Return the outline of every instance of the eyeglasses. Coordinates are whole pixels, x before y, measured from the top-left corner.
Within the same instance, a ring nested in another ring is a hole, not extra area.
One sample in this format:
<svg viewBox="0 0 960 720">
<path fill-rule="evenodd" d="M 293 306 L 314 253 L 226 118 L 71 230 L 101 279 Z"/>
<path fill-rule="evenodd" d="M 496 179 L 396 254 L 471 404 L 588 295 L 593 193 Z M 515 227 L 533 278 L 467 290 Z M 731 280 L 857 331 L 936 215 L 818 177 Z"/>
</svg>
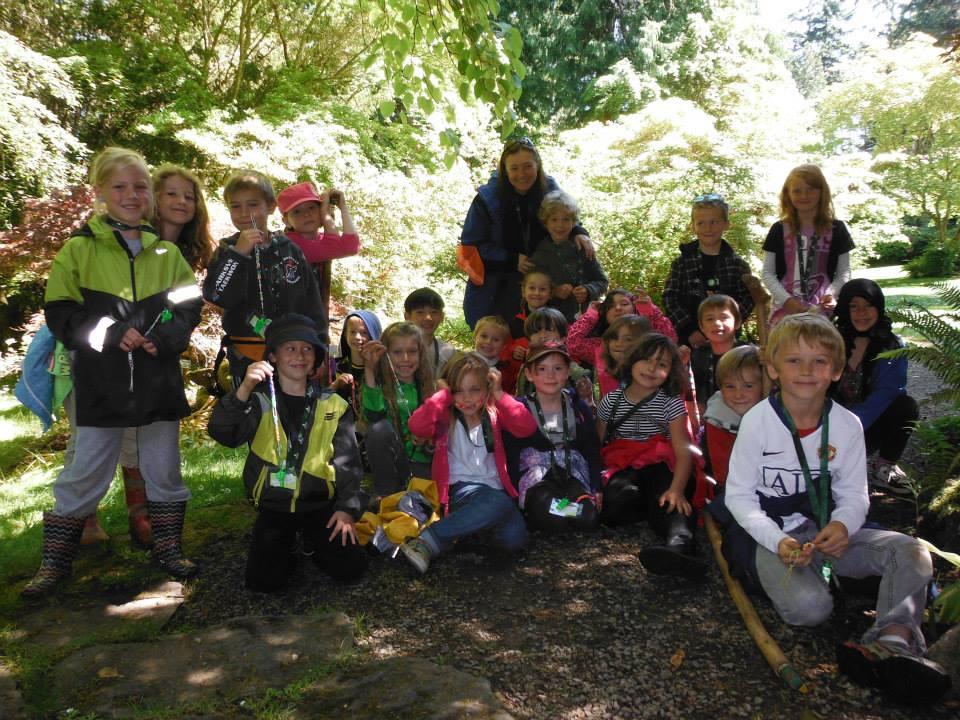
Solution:
<svg viewBox="0 0 960 720">
<path fill-rule="evenodd" d="M 715 193 L 706 194 L 698 195 L 693 198 L 693 203 L 716 202 L 723 202 L 723 196 L 719 194 Z"/>
</svg>

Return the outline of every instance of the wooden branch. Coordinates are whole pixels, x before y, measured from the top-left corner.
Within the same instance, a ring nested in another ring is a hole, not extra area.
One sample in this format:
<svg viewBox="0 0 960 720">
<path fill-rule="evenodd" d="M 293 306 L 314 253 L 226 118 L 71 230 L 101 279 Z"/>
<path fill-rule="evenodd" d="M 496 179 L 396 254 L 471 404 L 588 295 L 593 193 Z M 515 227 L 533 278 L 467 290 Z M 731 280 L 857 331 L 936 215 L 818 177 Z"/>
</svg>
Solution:
<svg viewBox="0 0 960 720">
<path fill-rule="evenodd" d="M 747 273 L 741 276 L 742 281 L 753 299 L 757 318 L 758 337 L 762 351 L 766 348 L 769 329 L 769 319 L 771 295 L 759 278 L 751 274 Z M 772 381 L 765 370 L 762 371 L 762 378 L 764 395 L 769 395 L 772 388 Z"/>
<path fill-rule="evenodd" d="M 704 522 L 716 559 L 725 580 L 729 593 L 743 620 L 749 633 L 764 657 L 777 676 L 790 687 L 802 693 L 808 693 L 809 689 L 799 674 L 792 666 L 776 642 L 765 629 L 753 605 L 739 581 L 730 575 L 728 565 L 721 552 L 721 536 L 710 512 L 703 512 Z"/>
</svg>

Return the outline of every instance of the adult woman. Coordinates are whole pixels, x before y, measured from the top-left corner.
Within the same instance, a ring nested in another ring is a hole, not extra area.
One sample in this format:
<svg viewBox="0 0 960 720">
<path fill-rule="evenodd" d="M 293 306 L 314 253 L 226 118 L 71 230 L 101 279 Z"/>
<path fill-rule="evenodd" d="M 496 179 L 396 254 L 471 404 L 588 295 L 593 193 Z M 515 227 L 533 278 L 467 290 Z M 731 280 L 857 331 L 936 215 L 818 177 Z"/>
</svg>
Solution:
<svg viewBox="0 0 960 720">
<path fill-rule="evenodd" d="M 487 183 L 479 188 L 465 220 L 461 237 L 460 257 L 477 269 L 482 265 L 482 272 L 473 274 L 466 287 L 463 304 L 466 321 L 472 329 L 479 318 L 490 315 L 512 318 L 520 309 L 520 286 L 523 273 L 534 268 L 528 259 L 540 241 L 549 238 L 546 231 L 536 218 L 543 196 L 548 192 L 559 189 L 557 183 L 543 172 L 541 159 L 532 142 L 527 137 L 508 141 L 504 148 L 496 171 Z M 592 257 L 594 250 L 584 228 L 576 226 L 576 242 Z"/>
</svg>

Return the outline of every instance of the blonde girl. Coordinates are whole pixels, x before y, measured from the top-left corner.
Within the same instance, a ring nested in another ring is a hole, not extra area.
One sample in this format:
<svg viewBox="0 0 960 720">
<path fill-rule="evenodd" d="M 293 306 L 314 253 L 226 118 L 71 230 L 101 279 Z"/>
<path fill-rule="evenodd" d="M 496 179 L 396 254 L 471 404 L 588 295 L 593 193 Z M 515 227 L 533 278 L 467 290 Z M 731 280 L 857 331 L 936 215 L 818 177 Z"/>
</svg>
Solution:
<svg viewBox="0 0 960 720">
<path fill-rule="evenodd" d="M 373 484 L 376 495 L 383 496 L 406 489 L 411 476 L 430 478 L 431 449 L 408 432 L 409 416 L 435 391 L 432 364 L 423 360 L 427 357 L 427 349 L 419 329 L 414 323 L 405 321 L 391 324 L 384 330 L 379 339 L 364 343 L 362 354 L 364 361 L 364 383 L 361 400 L 363 414 L 368 426 L 366 438 L 367 453 L 373 475 Z"/>
<path fill-rule="evenodd" d="M 765 253 L 762 279 L 772 296 L 771 326 L 787 315 L 814 309 L 831 316 L 840 289 L 850 278 L 849 252 L 854 246 L 847 227 L 835 217 L 830 189 L 819 166 L 808 164 L 796 167 L 789 172 L 780 194 L 780 219 L 771 227 L 763 247 Z"/>
<path fill-rule="evenodd" d="M 409 430 L 424 441 L 435 444 L 432 473 L 445 516 L 417 537 L 400 547 L 418 572 L 425 573 L 432 558 L 448 550 L 457 539 L 485 530 L 492 530 L 492 540 L 497 549 L 513 554 L 525 546 L 527 535 L 523 518 L 516 504 L 517 492 L 508 473 L 503 438 L 504 429 L 516 437 L 528 437 L 537 430 L 537 424 L 524 405 L 502 390 L 500 372 L 490 367 L 480 354 L 473 352 L 452 358 L 445 370 L 441 389 L 410 416 Z"/>
</svg>

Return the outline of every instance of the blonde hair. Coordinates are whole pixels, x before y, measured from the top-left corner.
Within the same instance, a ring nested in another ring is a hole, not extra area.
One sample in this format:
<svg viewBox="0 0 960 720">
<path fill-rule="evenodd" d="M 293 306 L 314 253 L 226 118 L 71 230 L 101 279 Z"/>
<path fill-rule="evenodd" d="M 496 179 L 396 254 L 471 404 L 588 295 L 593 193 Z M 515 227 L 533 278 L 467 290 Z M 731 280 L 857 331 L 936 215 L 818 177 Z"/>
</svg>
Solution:
<svg viewBox="0 0 960 720">
<path fill-rule="evenodd" d="M 223 190 L 223 199 L 228 206 L 233 194 L 241 190 L 254 190 L 260 193 L 269 205 L 276 206 L 276 195 L 271 181 L 262 173 L 252 170 L 242 170 L 233 173 L 228 179 Z"/>
<path fill-rule="evenodd" d="M 155 203 L 153 221 L 156 228 L 162 232 L 163 222 L 158 213 L 159 197 L 163 190 L 165 181 L 172 177 L 179 177 L 192 184 L 195 198 L 195 215 L 180 231 L 176 244 L 192 269 L 197 270 L 206 268 L 213 256 L 214 246 L 209 229 L 209 216 L 201 184 L 196 176 L 187 169 L 175 164 L 164 164 L 155 169 L 153 176 L 153 188 Z"/>
<path fill-rule="evenodd" d="M 489 315 L 480 318 L 476 323 L 474 330 L 474 339 L 476 339 L 482 328 L 489 325 L 499 328 L 509 339 L 510 335 L 510 329 L 508 324 L 501 316 Z"/>
<path fill-rule="evenodd" d="M 782 347 L 788 345 L 797 345 L 801 339 L 809 346 L 820 346 L 830 354 L 835 372 L 841 371 L 846 361 L 845 348 L 843 338 L 833 324 L 817 311 L 787 315 L 771 331 L 763 354 L 764 360 L 778 370 L 777 357 Z"/>
<path fill-rule="evenodd" d="M 490 369 L 484 357 L 474 351 L 464 353 L 459 353 L 450 359 L 443 371 L 442 378 L 451 393 L 457 392 L 465 376 L 471 373 L 477 373 L 484 384 Z"/>
<path fill-rule="evenodd" d="M 756 346 L 750 344 L 736 347 L 724 353 L 717 363 L 715 373 L 717 387 L 727 378 L 735 376 L 743 379 L 744 370 L 755 370 L 762 380 L 763 375 L 761 365 L 760 349 Z"/>
<path fill-rule="evenodd" d="M 379 359 L 375 369 L 376 384 L 381 388 L 388 414 L 399 434 L 404 430 L 400 420 L 397 401 L 399 378 L 395 375 L 389 355 L 390 347 L 393 342 L 402 338 L 416 337 L 420 358 L 414 377 L 420 403 L 435 391 L 435 386 L 432 365 L 428 360 L 428 349 L 425 344 L 420 329 L 412 322 L 403 321 L 390 324 L 381 334 L 380 341 L 386 348 L 386 352 Z M 416 408 L 410 408 L 411 413 Z"/>
<path fill-rule="evenodd" d="M 805 164 L 793 168 L 787 176 L 780 193 L 780 220 L 789 223 L 795 232 L 799 232 L 799 216 L 790 198 L 789 186 L 792 180 L 800 180 L 812 187 L 820 190 L 819 202 L 814 219 L 815 229 L 819 231 L 827 231 L 831 228 L 835 215 L 830 188 L 820 168 L 812 164 Z"/>
<path fill-rule="evenodd" d="M 538 213 L 538 217 L 541 222 L 545 224 L 551 216 L 558 211 L 564 211 L 572 216 L 575 224 L 579 219 L 579 208 L 575 199 L 567 193 L 561 190 L 555 190 L 546 194 L 541 203 Z"/>
<path fill-rule="evenodd" d="M 135 151 L 121 147 L 111 146 L 96 154 L 91 163 L 89 173 L 89 183 L 96 188 L 105 185 L 116 172 L 127 167 L 134 166 L 141 170 L 146 180 L 150 183 L 150 173 L 146 162 L 142 155 Z M 142 219 L 147 221 L 153 214 L 153 196 L 151 193 L 148 203 L 148 207 Z M 95 212 L 105 212 L 105 206 L 102 200 L 98 198 L 95 202 Z"/>
</svg>

